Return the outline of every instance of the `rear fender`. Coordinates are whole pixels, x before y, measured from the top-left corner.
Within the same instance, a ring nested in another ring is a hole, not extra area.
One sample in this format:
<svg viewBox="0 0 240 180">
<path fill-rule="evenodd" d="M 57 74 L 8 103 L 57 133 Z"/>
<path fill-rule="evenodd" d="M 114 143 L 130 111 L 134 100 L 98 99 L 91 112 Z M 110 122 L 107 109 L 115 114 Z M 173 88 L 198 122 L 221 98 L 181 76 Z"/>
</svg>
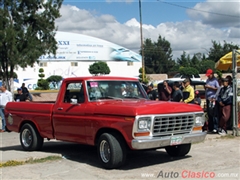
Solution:
<svg viewBox="0 0 240 180">
<path fill-rule="evenodd" d="M 27 123 L 28 123 L 34 126 L 41 136 L 42 136 L 39 126 L 37 125 L 38 124 L 30 120 L 24 120 L 24 122 L 23 120 L 19 126 L 18 132 L 20 132 L 23 125 Z"/>
</svg>

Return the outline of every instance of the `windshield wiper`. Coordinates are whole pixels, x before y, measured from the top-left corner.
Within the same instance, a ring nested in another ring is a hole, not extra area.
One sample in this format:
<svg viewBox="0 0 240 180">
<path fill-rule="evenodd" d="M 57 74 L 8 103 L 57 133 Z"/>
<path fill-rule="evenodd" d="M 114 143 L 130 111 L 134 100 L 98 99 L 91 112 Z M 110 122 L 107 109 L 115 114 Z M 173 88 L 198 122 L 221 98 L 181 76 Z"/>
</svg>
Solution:
<svg viewBox="0 0 240 180">
<path fill-rule="evenodd" d="M 145 98 L 144 98 L 136 96 L 124 96 L 124 98 L 139 99 L 147 99 Z"/>
<path fill-rule="evenodd" d="M 106 96 L 104 97 L 100 97 L 97 99 L 113 99 L 122 100 L 122 98 L 111 96 Z"/>
</svg>

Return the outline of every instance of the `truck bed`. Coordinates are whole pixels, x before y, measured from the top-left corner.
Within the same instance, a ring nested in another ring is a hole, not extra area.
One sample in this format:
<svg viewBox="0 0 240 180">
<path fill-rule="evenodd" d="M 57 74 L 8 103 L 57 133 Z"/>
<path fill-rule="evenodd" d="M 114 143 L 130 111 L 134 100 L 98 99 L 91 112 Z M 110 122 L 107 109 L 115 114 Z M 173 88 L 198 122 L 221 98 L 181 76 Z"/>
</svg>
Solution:
<svg viewBox="0 0 240 180">
<path fill-rule="evenodd" d="M 52 120 L 52 110 L 54 106 L 55 102 L 56 101 L 50 101 L 40 102 L 34 101 L 36 102 L 9 102 L 6 111 L 6 120 L 13 125 L 8 127 L 8 130 L 18 132 L 21 130 L 17 128 L 21 127 L 21 124 L 27 121 L 32 122 L 34 123 L 40 133 L 42 137 L 51 138 L 53 137 Z M 10 115 L 8 112 L 9 110 L 11 113 Z"/>
</svg>

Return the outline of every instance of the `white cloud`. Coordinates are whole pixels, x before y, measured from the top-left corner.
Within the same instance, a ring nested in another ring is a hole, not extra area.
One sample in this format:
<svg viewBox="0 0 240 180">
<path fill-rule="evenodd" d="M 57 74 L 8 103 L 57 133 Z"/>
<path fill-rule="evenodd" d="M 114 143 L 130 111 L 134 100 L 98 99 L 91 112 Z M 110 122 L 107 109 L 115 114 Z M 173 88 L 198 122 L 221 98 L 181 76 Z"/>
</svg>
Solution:
<svg viewBox="0 0 240 180">
<path fill-rule="evenodd" d="M 204 24 L 211 24 L 212 26 L 219 27 L 230 27 L 228 26 L 240 27 L 240 23 L 239 19 L 240 15 L 240 0 L 231 1 L 221 0 L 216 1 L 210 0 L 206 1 L 208 2 L 202 2 L 197 4 L 191 9 L 187 10 L 188 15 L 193 19 L 195 20 L 199 20 Z"/>
<path fill-rule="evenodd" d="M 239 28 L 236 27 L 236 22 L 233 21 L 231 26 L 227 28 L 218 28 L 217 26 L 213 26 L 214 22 L 210 24 L 210 20 L 215 21 L 210 16 L 207 24 L 207 17 L 201 21 L 186 21 L 174 23 L 170 22 L 162 23 L 155 27 L 151 25 L 143 24 L 143 35 L 144 39 L 149 38 L 153 41 L 157 41 L 159 35 L 160 35 L 170 42 L 173 53 L 175 59 L 181 55 L 183 51 L 187 52 L 188 54 L 192 54 L 200 52 L 203 53 L 207 53 L 206 50 L 212 47 L 212 40 L 222 43 L 224 40 L 229 43 L 239 44 L 240 32 Z M 137 52 L 140 50 L 140 24 L 134 17 L 123 24 L 119 23 L 112 15 L 104 14 L 106 15 L 97 16 L 95 12 L 89 12 L 89 11 L 68 5 L 62 5 L 61 11 L 62 17 L 55 22 L 59 31 L 71 32 L 83 34 L 103 39 L 125 47 Z"/>
</svg>

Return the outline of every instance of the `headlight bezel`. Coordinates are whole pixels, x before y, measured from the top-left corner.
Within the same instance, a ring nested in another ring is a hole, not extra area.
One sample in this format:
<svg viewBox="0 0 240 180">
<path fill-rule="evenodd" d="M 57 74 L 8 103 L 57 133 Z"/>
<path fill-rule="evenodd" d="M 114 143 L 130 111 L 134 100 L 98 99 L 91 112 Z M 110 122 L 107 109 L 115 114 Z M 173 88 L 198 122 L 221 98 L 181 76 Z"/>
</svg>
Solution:
<svg viewBox="0 0 240 180">
<path fill-rule="evenodd" d="M 197 113 L 195 114 L 194 127 L 204 126 L 205 120 L 206 122 L 205 115 L 204 113 L 203 113 Z"/>
<path fill-rule="evenodd" d="M 151 130 L 151 117 L 140 117 L 138 120 L 137 126 L 137 130 L 138 132 L 149 131 Z"/>
</svg>

